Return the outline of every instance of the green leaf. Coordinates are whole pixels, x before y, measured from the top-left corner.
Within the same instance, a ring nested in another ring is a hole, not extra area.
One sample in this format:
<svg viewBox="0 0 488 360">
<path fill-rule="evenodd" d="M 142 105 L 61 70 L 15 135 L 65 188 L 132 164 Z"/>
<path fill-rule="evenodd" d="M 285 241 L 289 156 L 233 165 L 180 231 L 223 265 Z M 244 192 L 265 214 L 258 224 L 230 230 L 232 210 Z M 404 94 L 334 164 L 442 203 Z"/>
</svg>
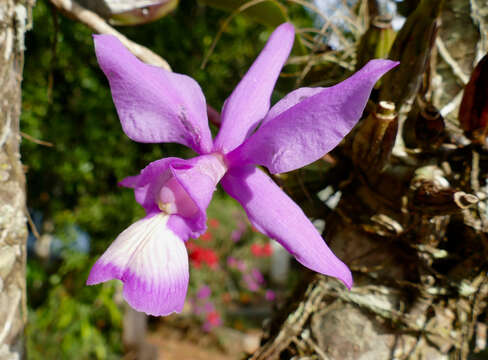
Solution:
<svg viewBox="0 0 488 360">
<path fill-rule="evenodd" d="M 259 23 L 275 27 L 288 20 L 286 9 L 284 6 L 273 0 L 264 1 L 245 9 L 242 13 L 244 15 Z M 252 2 L 247 0 L 198 0 L 203 4 L 227 11 L 234 12 L 247 3 Z"/>
</svg>

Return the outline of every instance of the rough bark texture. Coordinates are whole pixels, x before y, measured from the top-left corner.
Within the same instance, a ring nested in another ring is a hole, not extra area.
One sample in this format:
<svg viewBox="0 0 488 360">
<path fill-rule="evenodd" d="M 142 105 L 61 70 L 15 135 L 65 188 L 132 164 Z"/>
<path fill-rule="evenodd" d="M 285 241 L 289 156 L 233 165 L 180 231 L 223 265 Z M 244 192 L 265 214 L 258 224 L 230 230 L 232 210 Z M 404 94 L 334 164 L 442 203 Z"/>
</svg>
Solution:
<svg viewBox="0 0 488 360">
<path fill-rule="evenodd" d="M 293 359 L 383 360 L 390 359 L 478 359 L 479 353 L 486 348 L 488 293 L 488 228 L 487 195 L 488 153 L 485 147 L 470 143 L 461 133 L 457 116 L 463 88 L 480 54 L 486 50 L 486 11 L 478 11 L 488 5 L 485 0 L 446 0 L 440 21 L 433 27 L 439 41 L 425 41 L 430 48 L 426 64 L 408 68 L 394 86 L 412 90 L 407 78 L 418 82 L 414 95 L 397 105 L 400 120 L 406 145 L 399 141 L 390 157 L 385 157 L 385 151 L 391 151 L 391 133 L 396 131 L 397 117 L 367 108 L 368 117 L 362 120 L 343 145 L 332 154 L 336 162 L 331 171 L 321 174 L 290 174 L 280 179 L 291 195 L 300 202 L 312 217 L 326 219 L 325 237 L 337 255 L 347 263 L 354 272 L 355 286 L 349 291 L 333 280 L 317 276 L 288 303 L 271 322 L 260 348 L 251 358 L 256 360 Z M 342 196 L 336 208 L 328 209 L 313 196 L 328 185 L 329 195 L 340 191 Z M 419 36 L 412 36 L 400 52 L 401 56 L 409 57 L 409 43 L 421 40 Z M 423 0 L 424 6 L 435 3 Z"/>
<path fill-rule="evenodd" d="M 26 320 L 26 293 L 25 288 L 26 244 L 27 230 L 26 226 L 25 181 L 24 173 L 20 159 L 19 146 L 20 141 L 19 128 L 19 119 L 21 108 L 21 85 L 23 64 L 24 42 L 24 34 L 30 24 L 30 14 L 34 1 L 2 0 L 0 4 L 0 359 L 19 359 L 24 358 L 24 328 Z"/>
</svg>

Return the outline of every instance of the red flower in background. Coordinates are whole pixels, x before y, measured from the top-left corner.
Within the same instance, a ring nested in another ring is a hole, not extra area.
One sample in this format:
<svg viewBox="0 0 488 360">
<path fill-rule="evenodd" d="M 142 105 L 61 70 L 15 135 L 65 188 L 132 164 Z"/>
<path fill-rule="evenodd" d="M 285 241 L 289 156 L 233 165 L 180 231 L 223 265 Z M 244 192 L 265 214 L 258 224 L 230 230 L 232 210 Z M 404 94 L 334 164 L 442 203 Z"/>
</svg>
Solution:
<svg viewBox="0 0 488 360">
<path fill-rule="evenodd" d="M 221 321 L 219 313 L 217 311 L 213 311 L 208 314 L 207 315 L 207 320 L 211 325 L 216 326 L 220 325 Z"/>
<path fill-rule="evenodd" d="M 258 244 L 252 244 L 250 248 L 251 252 L 254 256 L 259 257 L 261 254 L 261 246 Z"/>
<path fill-rule="evenodd" d="M 270 243 L 268 242 L 262 246 L 262 252 L 263 256 L 271 256 L 272 254 L 272 248 Z"/>
<path fill-rule="evenodd" d="M 216 269 L 218 262 L 218 257 L 216 253 L 211 249 L 204 248 L 197 245 L 188 246 L 188 248 L 190 261 L 192 265 L 198 268 L 203 264 L 204 264 L 213 269 Z"/>
<path fill-rule="evenodd" d="M 272 249 L 270 243 L 267 243 L 263 245 L 262 246 L 258 244 L 252 244 L 250 249 L 252 254 L 257 257 L 266 257 L 271 256 L 272 252 Z"/>
<path fill-rule="evenodd" d="M 217 228 L 221 225 L 220 224 L 219 220 L 218 220 L 214 218 L 210 218 L 208 221 L 209 227 L 217 229 L 215 228 Z"/>
<path fill-rule="evenodd" d="M 200 239 L 207 242 L 213 239 L 213 235 L 208 231 L 206 232 L 200 236 Z"/>
<path fill-rule="evenodd" d="M 206 320 L 204 324 L 203 325 L 203 330 L 208 332 L 212 330 L 212 329 L 221 325 L 222 321 L 220 315 L 217 311 L 213 310 L 215 311 L 209 312 L 206 316 Z"/>
</svg>

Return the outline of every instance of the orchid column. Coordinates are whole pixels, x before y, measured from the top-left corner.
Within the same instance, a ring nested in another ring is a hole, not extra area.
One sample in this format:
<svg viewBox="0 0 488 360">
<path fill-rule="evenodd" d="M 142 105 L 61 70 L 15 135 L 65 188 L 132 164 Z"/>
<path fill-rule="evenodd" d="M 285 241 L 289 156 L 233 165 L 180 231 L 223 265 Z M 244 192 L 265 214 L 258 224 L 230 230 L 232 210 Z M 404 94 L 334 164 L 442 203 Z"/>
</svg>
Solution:
<svg viewBox="0 0 488 360">
<path fill-rule="evenodd" d="M 398 63 L 387 60 L 374 60 L 344 82 L 330 88 L 300 88 L 290 93 L 270 109 L 270 99 L 275 83 L 292 47 L 294 36 L 294 26 L 285 22 L 274 31 L 260 55 L 224 104 L 222 111 L 222 127 L 213 141 L 208 127 L 205 98 L 199 86 L 192 78 L 141 63 L 124 48 L 116 38 L 107 35 L 95 36 L 95 47 L 99 64 L 109 80 L 113 98 L 124 132 L 135 141 L 150 143 L 175 142 L 188 146 L 199 155 L 193 159 L 164 158 L 151 163 L 138 175 L 124 179 L 120 184 L 134 189 L 136 199 L 146 210 L 146 217 L 133 224 L 121 234 L 95 264 L 87 281 L 90 285 L 117 278 L 124 283 L 124 297 L 133 308 L 153 315 L 165 315 L 182 310 L 188 284 L 188 257 L 184 243 L 191 237 L 198 237 L 206 231 L 206 210 L 216 186 L 220 181 L 225 191 L 243 206 L 251 222 L 259 231 L 280 243 L 303 265 L 321 274 L 337 277 L 348 287 L 352 286 L 351 272 L 330 250 L 315 228 L 302 211 L 257 165 L 265 166 L 272 174 L 294 170 L 317 160 L 337 145 L 359 120 L 374 85 L 381 76 Z"/>
</svg>

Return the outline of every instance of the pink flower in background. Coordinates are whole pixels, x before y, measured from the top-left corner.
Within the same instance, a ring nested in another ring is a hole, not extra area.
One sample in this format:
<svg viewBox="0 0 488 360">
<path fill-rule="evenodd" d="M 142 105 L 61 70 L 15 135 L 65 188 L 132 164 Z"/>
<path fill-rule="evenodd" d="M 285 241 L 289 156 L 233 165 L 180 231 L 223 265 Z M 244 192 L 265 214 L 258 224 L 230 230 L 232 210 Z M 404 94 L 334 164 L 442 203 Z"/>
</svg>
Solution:
<svg viewBox="0 0 488 360">
<path fill-rule="evenodd" d="M 237 266 L 237 262 L 236 258 L 235 258 L 231 256 L 230 255 L 227 259 L 227 265 L 232 268 L 238 267 Z"/>
<path fill-rule="evenodd" d="M 184 244 L 190 237 L 196 238 L 206 232 L 206 211 L 217 183 L 243 206 L 252 225 L 262 233 L 278 241 L 303 265 L 317 272 L 339 278 L 350 288 L 353 280 L 349 269 L 333 254 L 306 215 L 257 165 L 265 166 L 273 174 L 297 169 L 317 160 L 337 145 L 359 120 L 375 82 L 398 63 L 387 60 L 374 60 L 345 81 L 329 88 L 300 88 L 290 93 L 270 109 L 270 99 L 275 83 L 292 47 L 294 36 L 294 27 L 286 22 L 274 31 L 264 49 L 224 104 L 222 111 L 222 123 L 216 138 L 212 139 L 207 120 L 207 106 L 199 85 L 191 78 L 142 63 L 111 35 L 95 35 L 95 48 L 98 61 L 109 81 L 113 98 L 124 132 L 135 141 L 147 143 L 176 142 L 192 148 L 199 156 L 191 159 L 166 158 L 155 161 L 144 168 L 139 175 L 126 178 L 120 184 L 134 189 L 136 201 L 144 207 L 147 215 L 124 230 L 94 265 L 86 283 L 90 285 L 117 278 L 124 283 L 123 294 L 128 303 L 137 310 L 153 315 L 165 315 L 182 310 L 188 286 L 189 270 L 187 249 Z M 194 264 L 211 261 L 209 252 L 196 248 L 189 254 Z"/>
<path fill-rule="evenodd" d="M 262 284 L 265 282 L 264 277 L 260 270 L 256 268 L 252 268 L 254 269 L 251 269 L 251 274 L 253 278 L 258 284 Z"/>
<path fill-rule="evenodd" d="M 246 286 L 250 291 L 255 292 L 259 290 L 260 288 L 259 284 L 257 283 L 252 275 L 248 273 L 243 275 L 243 280 Z"/>
<path fill-rule="evenodd" d="M 239 260 L 236 260 L 236 267 L 239 271 L 243 272 L 247 270 L 247 263 L 246 265 L 245 261 L 241 260 L 237 259 Z"/>
<path fill-rule="evenodd" d="M 276 295 L 274 291 L 272 290 L 266 290 L 265 295 L 265 299 L 269 301 L 274 301 L 276 299 Z"/>
<path fill-rule="evenodd" d="M 205 313 L 215 312 L 215 305 L 210 301 L 208 301 L 204 304 L 203 309 Z"/>
<path fill-rule="evenodd" d="M 247 224 L 243 221 L 239 221 L 237 224 L 236 229 L 233 230 L 231 234 L 231 240 L 236 243 L 241 240 L 242 237 L 246 230 Z"/>
<path fill-rule="evenodd" d="M 200 299 L 204 299 L 208 298 L 211 294 L 211 290 L 209 286 L 205 285 L 198 290 L 197 294 L 197 298 Z"/>
<path fill-rule="evenodd" d="M 241 239 L 244 232 L 238 229 L 234 229 L 231 234 L 231 240 L 236 243 Z"/>
<path fill-rule="evenodd" d="M 197 297 L 197 301 L 194 301 L 194 299 L 192 299 L 193 310 L 196 315 L 205 315 L 211 312 L 215 311 L 215 306 L 212 301 L 208 300 L 203 303 L 201 301 L 206 299 L 198 299 Z"/>
</svg>

